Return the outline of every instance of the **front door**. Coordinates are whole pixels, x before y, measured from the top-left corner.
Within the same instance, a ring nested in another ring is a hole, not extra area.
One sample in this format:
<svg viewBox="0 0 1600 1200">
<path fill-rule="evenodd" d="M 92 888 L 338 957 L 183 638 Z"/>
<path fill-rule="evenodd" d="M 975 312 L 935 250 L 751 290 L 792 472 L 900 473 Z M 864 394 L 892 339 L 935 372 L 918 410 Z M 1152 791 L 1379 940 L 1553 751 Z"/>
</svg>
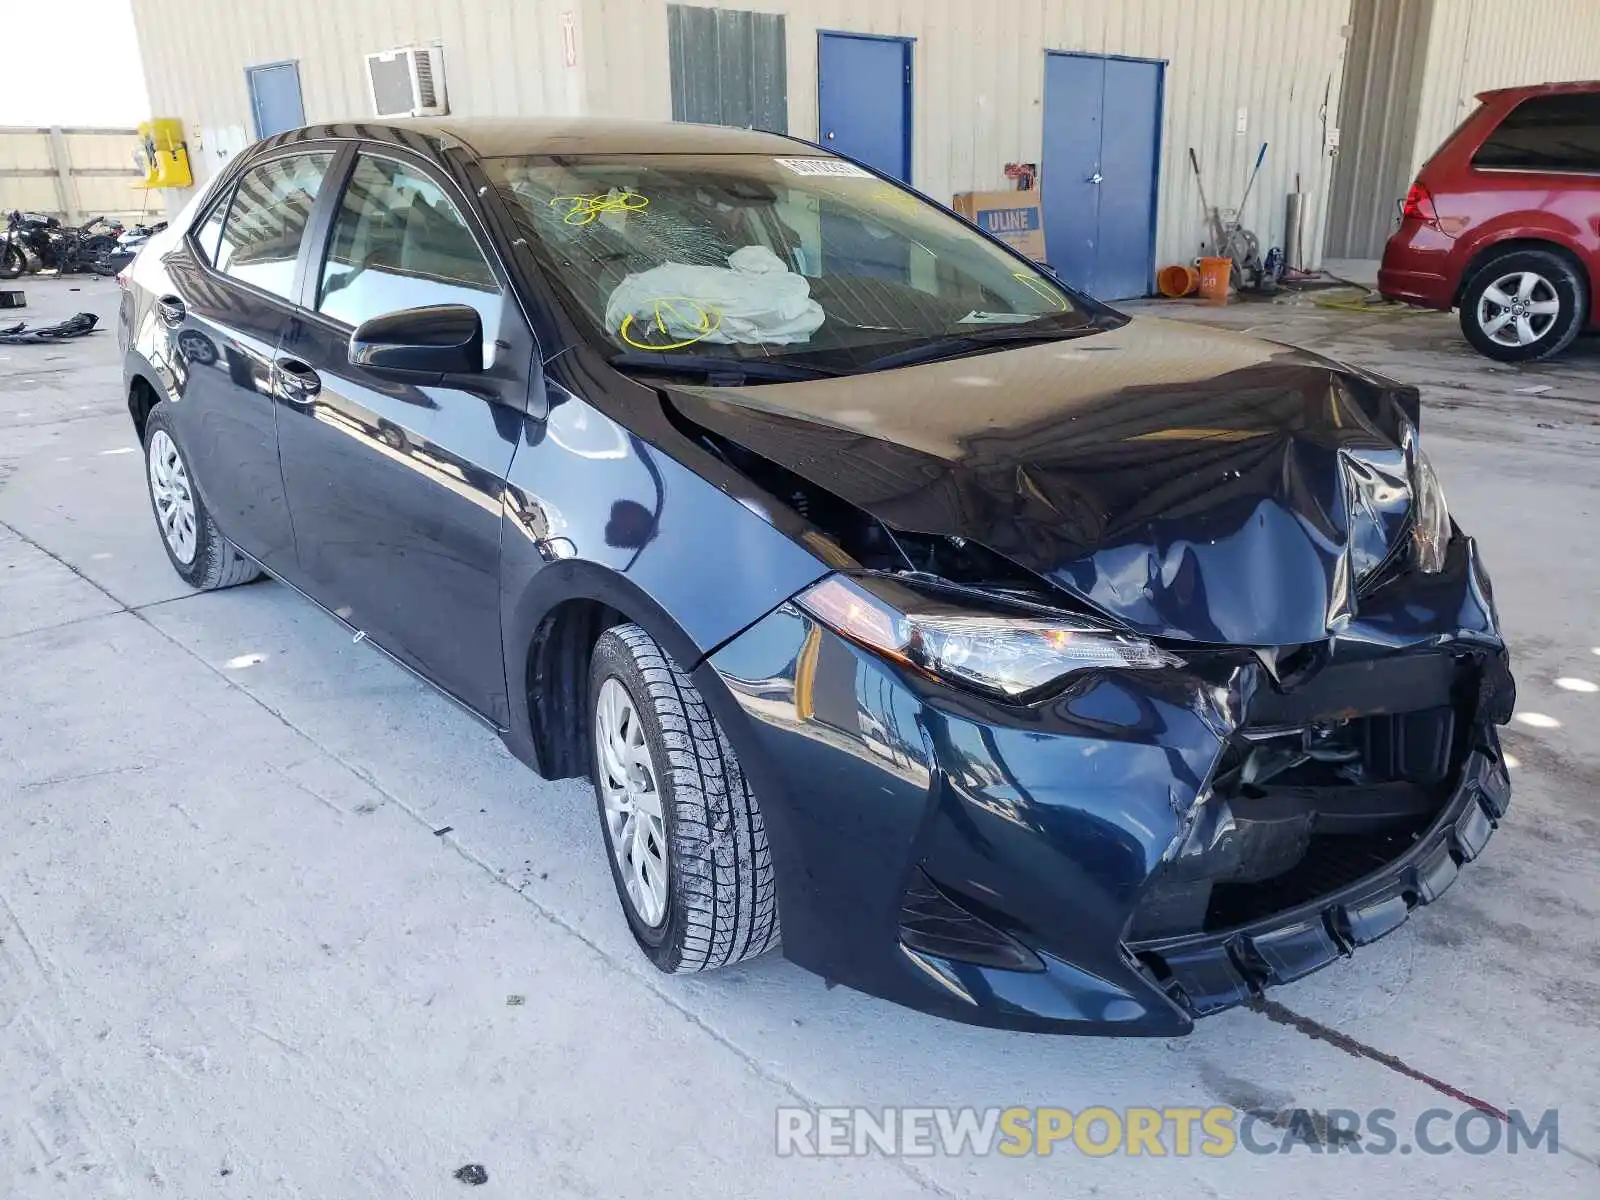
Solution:
<svg viewBox="0 0 1600 1200">
<path fill-rule="evenodd" d="M 177 329 L 172 340 L 184 370 L 178 425 L 193 476 L 202 482 L 204 500 L 222 533 L 242 550 L 275 571 L 294 567 L 293 533 L 279 470 L 273 394 L 273 362 L 293 312 L 298 252 L 313 209 L 335 155 L 330 152 L 281 155 L 249 170 L 207 216 L 196 239 L 205 266 L 181 252 L 173 257 L 170 268 L 178 294 L 160 298 L 162 317 Z"/>
<path fill-rule="evenodd" d="M 458 198 L 422 164 L 389 153 L 357 155 L 319 259 L 311 261 L 301 295 L 306 312 L 293 321 L 278 354 L 280 446 L 285 486 L 296 529 L 301 586 L 337 615 L 479 713 L 504 723 L 505 687 L 499 620 L 499 548 L 503 481 L 521 433 L 533 354 L 532 335 L 468 225 Z M 348 361 L 352 328 L 374 316 L 440 302 L 469 304 L 483 317 L 486 370 L 475 387 L 419 386 L 384 378 Z"/>
<path fill-rule="evenodd" d="M 822 145 L 831 151 L 857 159 L 902 182 L 911 181 L 911 42 L 906 39 L 823 32 L 819 36 L 818 101 Z"/>
<path fill-rule="evenodd" d="M 1040 182 L 1047 257 L 1064 281 L 1104 300 L 1148 295 L 1154 275 L 1155 204 L 1162 102 L 1163 64 L 1153 61 L 1051 52 L 1046 58 L 1044 143 Z"/>
</svg>

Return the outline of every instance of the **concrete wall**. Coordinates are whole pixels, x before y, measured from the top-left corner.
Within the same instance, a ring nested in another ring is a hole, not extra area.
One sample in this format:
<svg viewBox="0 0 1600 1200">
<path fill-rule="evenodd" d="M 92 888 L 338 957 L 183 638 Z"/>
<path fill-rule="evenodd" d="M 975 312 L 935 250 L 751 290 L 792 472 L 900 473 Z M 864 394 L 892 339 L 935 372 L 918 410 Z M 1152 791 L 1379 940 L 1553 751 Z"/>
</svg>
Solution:
<svg viewBox="0 0 1600 1200">
<path fill-rule="evenodd" d="M 76 224 L 95 215 L 135 217 L 146 211 L 160 212 L 160 200 L 133 186 L 144 178 L 133 162 L 139 143 L 135 129 L 29 128 L 0 128 L 0 213 L 17 210 L 45 212 Z"/>
<path fill-rule="evenodd" d="M 1571 80 L 1600 79 L 1600 0 L 1540 0 L 1509 6 L 1499 0 L 1435 0 L 1413 166 L 1418 168 L 1476 106 L 1475 94 L 1498 87 Z"/>
</svg>

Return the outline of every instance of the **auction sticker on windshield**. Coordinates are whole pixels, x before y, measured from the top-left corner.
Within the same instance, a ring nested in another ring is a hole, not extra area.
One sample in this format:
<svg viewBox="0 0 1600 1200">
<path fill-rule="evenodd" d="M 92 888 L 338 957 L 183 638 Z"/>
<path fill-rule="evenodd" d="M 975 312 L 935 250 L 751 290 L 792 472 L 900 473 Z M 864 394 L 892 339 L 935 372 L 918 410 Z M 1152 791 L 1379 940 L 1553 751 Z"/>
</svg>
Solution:
<svg viewBox="0 0 1600 1200">
<path fill-rule="evenodd" d="M 773 161 L 796 175 L 862 178 L 875 178 L 870 172 L 855 164 L 841 159 L 823 158 L 792 158 L 778 157 Z"/>
</svg>

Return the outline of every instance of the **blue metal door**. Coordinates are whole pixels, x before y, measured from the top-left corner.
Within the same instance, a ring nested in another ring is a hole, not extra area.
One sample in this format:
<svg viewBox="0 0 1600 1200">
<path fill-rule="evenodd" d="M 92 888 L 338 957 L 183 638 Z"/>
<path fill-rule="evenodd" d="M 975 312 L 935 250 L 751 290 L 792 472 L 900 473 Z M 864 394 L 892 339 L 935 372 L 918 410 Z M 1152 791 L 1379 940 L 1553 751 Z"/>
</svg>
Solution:
<svg viewBox="0 0 1600 1200">
<path fill-rule="evenodd" d="M 1156 187 L 1161 121 L 1163 65 L 1155 62 L 1111 58 L 1105 61 L 1104 114 L 1113 115 L 1112 128 L 1103 129 L 1099 171 L 1101 175 L 1096 272 L 1097 295 L 1110 299 L 1148 295 L 1153 284 Z"/>
<path fill-rule="evenodd" d="M 1066 282 L 1105 300 L 1148 294 L 1153 276 L 1153 243 L 1164 64 L 1158 62 L 1052 52 L 1046 56 L 1044 139 L 1040 186 L 1048 261 Z"/>
<path fill-rule="evenodd" d="M 823 32 L 819 34 L 818 92 L 820 140 L 829 150 L 851 156 L 896 179 L 909 183 L 911 168 L 911 42 L 906 39 Z"/>
<path fill-rule="evenodd" d="M 1104 58 L 1051 53 L 1046 56 L 1044 135 L 1040 184 L 1047 259 L 1065 283 L 1098 296 L 1096 276 L 1100 191 L 1098 184 L 1105 69 Z"/>
<path fill-rule="evenodd" d="M 297 63 L 282 62 L 247 68 L 247 82 L 256 137 L 264 138 L 283 131 L 303 126 L 305 122 Z"/>
</svg>

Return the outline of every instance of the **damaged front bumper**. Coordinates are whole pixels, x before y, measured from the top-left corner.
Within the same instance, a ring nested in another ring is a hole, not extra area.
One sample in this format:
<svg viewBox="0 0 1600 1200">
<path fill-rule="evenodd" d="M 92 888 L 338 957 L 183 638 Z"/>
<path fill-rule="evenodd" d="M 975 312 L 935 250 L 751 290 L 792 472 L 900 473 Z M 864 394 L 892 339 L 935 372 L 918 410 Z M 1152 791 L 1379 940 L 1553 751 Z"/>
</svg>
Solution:
<svg viewBox="0 0 1600 1200">
<path fill-rule="evenodd" d="M 1299 979 L 1396 930 L 1415 908 L 1433 902 L 1454 882 L 1461 866 L 1478 858 L 1510 804 L 1510 782 L 1495 728 L 1480 724 L 1452 795 L 1424 833 L 1406 850 L 1370 874 L 1338 890 L 1233 929 L 1128 942 L 1128 947 L 1154 982 L 1186 1013 L 1201 1017 L 1248 1001 L 1263 988 Z"/>
<path fill-rule="evenodd" d="M 1414 907 L 1434 900 L 1484 845 L 1510 798 L 1495 726 L 1509 717 L 1513 683 L 1473 543 L 1458 536 L 1446 572 L 1366 600 L 1361 615 L 1321 648 L 1322 660 L 1249 667 L 1258 652 L 1198 647 L 1177 669 L 1089 671 L 1052 697 L 1025 706 L 985 700 L 884 661 L 786 604 L 720 649 L 696 673 L 760 799 L 772 846 L 786 956 L 826 978 L 907 1006 L 974 1024 L 1049 1032 L 1167 1035 L 1189 1031 L 1195 1018 L 1247 1000 L 1262 987 L 1298 978 L 1395 929 Z M 1382 778 L 1365 790 L 1239 778 L 1224 787 L 1223 772 L 1260 727 L 1294 721 L 1342 730 Z M 1230 835 L 1194 841 L 1206 813 L 1226 801 L 1238 816 Z M 1399 813 L 1371 809 L 1404 791 Z"/>
</svg>

